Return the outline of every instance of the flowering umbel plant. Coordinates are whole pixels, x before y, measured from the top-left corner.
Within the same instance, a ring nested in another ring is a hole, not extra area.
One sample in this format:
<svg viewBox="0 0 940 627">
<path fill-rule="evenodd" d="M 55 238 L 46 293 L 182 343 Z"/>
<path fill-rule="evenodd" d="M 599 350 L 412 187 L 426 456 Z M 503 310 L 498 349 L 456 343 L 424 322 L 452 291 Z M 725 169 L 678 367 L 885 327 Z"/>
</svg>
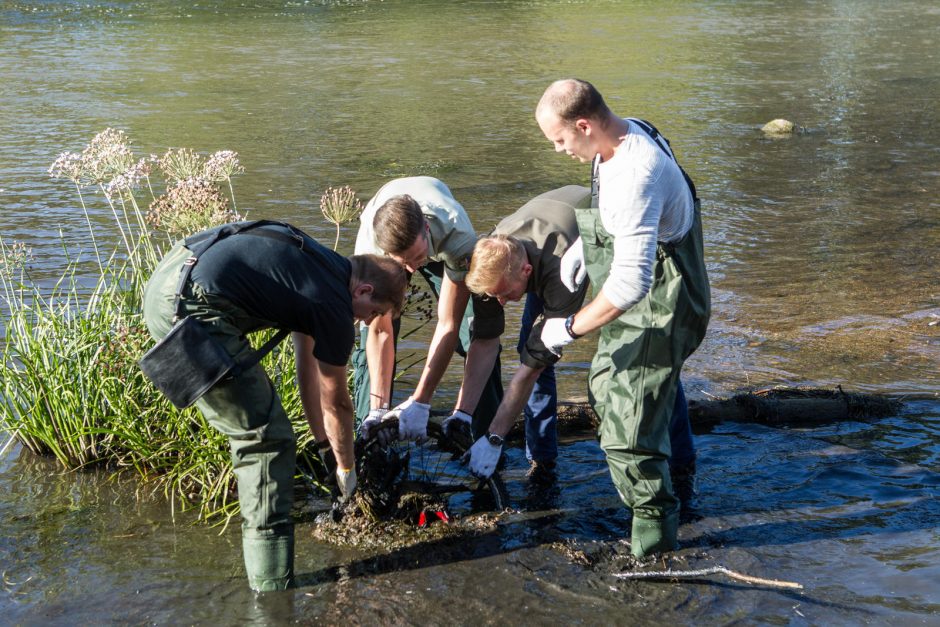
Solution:
<svg viewBox="0 0 940 627">
<path fill-rule="evenodd" d="M 238 160 L 237 152 L 226 150 L 217 152 L 205 159 L 190 149 L 169 149 L 159 161 L 159 167 L 166 177 L 168 184 L 167 191 L 150 205 L 147 221 L 152 226 L 167 233 L 174 239 L 214 225 L 240 220 L 241 216 L 234 207 L 234 193 L 231 183 L 231 177 L 244 171 Z M 224 182 L 228 184 L 232 206 L 218 185 Z"/>
<path fill-rule="evenodd" d="M 334 251 L 338 245 L 341 225 L 354 219 L 362 212 L 362 204 L 350 186 L 345 186 L 337 188 L 328 187 L 321 197 L 320 204 L 321 212 L 327 220 L 336 226 L 336 238 L 333 247 Z"/>
<path fill-rule="evenodd" d="M 48 170 L 51 177 L 71 180 L 76 187 L 90 228 L 92 241 L 100 266 L 102 261 L 82 190 L 89 187 L 97 187 L 107 202 L 120 229 L 122 238 L 132 260 L 146 252 L 154 262 L 152 246 L 144 246 L 144 251 L 140 250 L 148 229 L 153 228 L 163 232 L 173 239 L 216 225 L 241 219 L 241 215 L 236 210 L 231 178 L 244 171 L 235 152 L 226 150 L 216 152 L 207 159 L 188 148 L 169 149 L 161 158 L 153 154 L 139 159 L 135 155 L 124 131 L 108 128 L 95 136 L 80 154 L 68 151 L 61 153 Z M 165 192 L 158 197 L 153 190 L 151 175 L 158 170 L 165 178 Z M 151 202 L 146 212 L 141 211 L 135 193 L 144 188 L 149 192 Z M 220 186 L 227 183 L 229 195 L 224 194 Z"/>
<path fill-rule="evenodd" d="M 222 224 L 238 220 L 242 217 L 229 207 L 229 201 L 216 184 L 203 178 L 190 178 L 178 182 L 151 204 L 146 219 L 152 227 L 166 232 L 173 237 L 180 237 L 201 230 L 209 225 Z"/>
</svg>

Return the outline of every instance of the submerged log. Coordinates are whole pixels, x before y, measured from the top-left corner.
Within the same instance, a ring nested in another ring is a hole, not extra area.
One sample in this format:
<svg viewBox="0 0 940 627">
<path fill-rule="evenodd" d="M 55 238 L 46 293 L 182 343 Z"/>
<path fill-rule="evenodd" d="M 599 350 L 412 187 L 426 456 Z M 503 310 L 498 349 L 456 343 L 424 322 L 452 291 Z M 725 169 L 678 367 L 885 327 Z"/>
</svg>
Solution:
<svg viewBox="0 0 940 627">
<path fill-rule="evenodd" d="M 886 396 L 845 392 L 840 387 L 833 390 L 794 388 L 772 388 L 737 394 L 732 397 L 689 401 L 689 410 L 693 431 L 703 432 L 722 422 L 739 422 L 764 424 L 772 426 L 813 426 L 848 420 L 865 420 L 895 415 L 903 407 L 900 400 Z M 595 432 L 599 423 L 598 418 L 587 401 L 559 402 L 558 431 L 563 435 Z M 510 438 L 523 438 L 523 421 L 518 420 L 510 434 Z"/>
<path fill-rule="evenodd" d="M 813 426 L 848 420 L 861 420 L 879 418 L 894 415 L 900 411 L 902 404 L 898 399 L 879 395 L 844 392 L 840 387 L 834 390 L 787 388 L 773 388 L 735 395 L 729 399 L 690 401 L 689 408 L 693 427 L 709 427 L 725 421 L 759 423 L 774 426 Z"/>
</svg>

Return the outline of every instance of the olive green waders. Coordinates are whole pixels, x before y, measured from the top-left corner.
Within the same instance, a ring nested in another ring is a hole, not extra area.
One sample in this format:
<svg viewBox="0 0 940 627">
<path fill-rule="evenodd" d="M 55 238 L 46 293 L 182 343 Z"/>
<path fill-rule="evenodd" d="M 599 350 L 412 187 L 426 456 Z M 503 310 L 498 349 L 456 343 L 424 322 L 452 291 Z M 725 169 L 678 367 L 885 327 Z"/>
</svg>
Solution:
<svg viewBox="0 0 940 627">
<path fill-rule="evenodd" d="M 606 455 L 613 482 L 623 501 L 633 512 L 631 540 L 632 552 L 637 556 L 676 549 L 679 503 L 672 490 L 668 462 L 671 453 L 669 430 L 680 372 L 684 361 L 697 347 L 704 337 L 710 310 L 710 294 L 704 259 L 699 205 L 696 200 L 694 225 L 678 244 L 658 244 L 650 291 L 641 301 L 601 329 L 597 349 L 589 374 L 589 399 L 600 420 L 600 444 Z M 613 256 L 613 238 L 603 227 L 597 208 L 576 210 L 587 270 L 596 294 L 608 276 Z"/>
<path fill-rule="evenodd" d="M 498 355 L 496 361 L 482 392 L 476 410 L 473 414 L 471 431 L 475 439 L 486 433 L 503 397 L 500 359 Z M 364 327 L 360 329 L 359 345 L 354 349 L 352 356 L 354 387 L 354 398 L 357 420 L 362 421 L 371 409 L 370 392 L 370 377 L 366 353 L 366 344 L 368 336 L 368 328 Z M 465 357 L 471 341 L 470 322 L 474 316 L 472 299 L 468 304 L 460 326 L 456 351 L 461 357 Z M 419 270 L 434 295 L 435 300 L 439 299 L 442 280 L 443 266 L 442 262 L 431 262 Z M 396 353 L 400 321 L 395 319 L 393 328 Z"/>
<path fill-rule="evenodd" d="M 241 507 L 243 551 L 249 584 L 254 591 L 285 590 L 291 583 L 293 572 L 294 534 L 290 514 L 292 504 L 296 449 L 293 429 L 269 378 L 260 365 L 255 365 L 234 378 L 221 381 L 194 404 L 211 425 L 228 437 Z M 243 330 L 268 326 L 265 322 L 248 316 L 237 307 L 221 297 L 205 293 L 197 283 L 189 282 L 183 290 L 181 300 L 186 314 L 197 318 L 234 358 L 245 356 L 252 350 Z M 144 296 L 144 319 L 152 335 L 159 340 L 173 327 L 175 293 L 181 267 L 191 252 L 180 242 L 166 255 L 147 284 Z"/>
</svg>

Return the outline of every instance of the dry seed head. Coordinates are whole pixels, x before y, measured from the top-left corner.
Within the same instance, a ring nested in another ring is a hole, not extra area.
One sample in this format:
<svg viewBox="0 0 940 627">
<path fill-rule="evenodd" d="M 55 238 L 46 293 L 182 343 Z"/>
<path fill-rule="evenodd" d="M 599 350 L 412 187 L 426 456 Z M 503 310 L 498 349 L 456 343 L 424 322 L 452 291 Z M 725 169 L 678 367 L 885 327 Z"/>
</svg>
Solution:
<svg viewBox="0 0 940 627">
<path fill-rule="evenodd" d="M 348 222 L 356 218 L 362 212 L 362 204 L 356 197 L 355 193 L 348 185 L 338 188 L 328 187 L 321 197 L 320 204 L 321 211 L 326 219 L 337 226 Z"/>
<path fill-rule="evenodd" d="M 242 216 L 229 208 L 228 199 L 215 184 L 200 178 L 192 178 L 179 182 L 151 204 L 146 219 L 150 225 L 175 237 L 186 235 L 218 225 L 240 220 Z"/>
</svg>

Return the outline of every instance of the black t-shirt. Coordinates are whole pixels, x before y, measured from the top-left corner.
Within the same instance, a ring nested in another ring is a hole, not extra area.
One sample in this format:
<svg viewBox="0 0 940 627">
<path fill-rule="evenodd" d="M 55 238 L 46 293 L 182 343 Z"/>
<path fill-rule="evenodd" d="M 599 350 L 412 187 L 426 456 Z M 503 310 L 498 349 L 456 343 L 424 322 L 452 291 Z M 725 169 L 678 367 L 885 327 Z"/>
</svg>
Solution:
<svg viewBox="0 0 940 627">
<path fill-rule="evenodd" d="M 277 225 L 264 225 L 220 240 L 203 253 L 191 274 L 191 279 L 209 293 L 223 297 L 252 317 L 269 322 L 267 326 L 303 333 L 314 338 L 314 357 L 332 365 L 346 365 L 355 340 L 351 294 L 348 289 L 352 266 L 346 258 L 323 246 L 299 230 Z M 295 238 L 290 241 L 263 235 L 276 231 Z"/>
</svg>

